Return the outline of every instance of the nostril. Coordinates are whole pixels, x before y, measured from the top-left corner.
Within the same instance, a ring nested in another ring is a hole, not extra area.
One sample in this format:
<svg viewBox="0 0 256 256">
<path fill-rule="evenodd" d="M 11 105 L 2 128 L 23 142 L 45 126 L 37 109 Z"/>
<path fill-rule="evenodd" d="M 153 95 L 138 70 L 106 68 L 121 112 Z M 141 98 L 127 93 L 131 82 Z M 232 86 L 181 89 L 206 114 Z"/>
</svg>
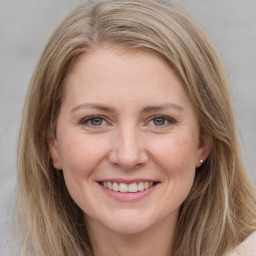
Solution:
<svg viewBox="0 0 256 256">
<path fill-rule="evenodd" d="M 126 147 L 121 147 L 115 149 L 109 153 L 108 158 L 110 162 L 113 166 L 129 170 L 130 169 L 137 169 L 144 165 L 148 160 L 148 156 L 145 150 L 137 148 L 133 150 L 131 150 L 128 146 Z"/>
<path fill-rule="evenodd" d="M 138 132 L 133 124 L 127 125 L 123 126 L 116 135 L 111 142 L 112 142 L 111 147 L 109 154 L 109 160 L 111 164 L 117 167 L 129 170 L 130 169 L 137 169 L 146 162 L 148 158 L 145 150 L 143 144 L 138 136 Z"/>
</svg>

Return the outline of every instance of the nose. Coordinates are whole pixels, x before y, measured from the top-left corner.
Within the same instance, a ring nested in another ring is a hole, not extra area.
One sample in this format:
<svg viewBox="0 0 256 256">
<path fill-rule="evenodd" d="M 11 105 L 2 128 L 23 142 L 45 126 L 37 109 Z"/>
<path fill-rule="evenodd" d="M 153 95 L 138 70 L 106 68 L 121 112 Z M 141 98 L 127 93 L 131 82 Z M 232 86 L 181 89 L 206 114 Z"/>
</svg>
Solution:
<svg viewBox="0 0 256 256">
<path fill-rule="evenodd" d="M 131 170 L 136 169 L 145 164 L 148 160 L 148 156 L 145 148 L 142 134 L 135 128 L 130 127 L 126 127 L 125 129 L 120 129 L 114 137 L 112 142 L 111 149 L 109 156 L 109 161 L 114 165 L 125 170 Z"/>
</svg>

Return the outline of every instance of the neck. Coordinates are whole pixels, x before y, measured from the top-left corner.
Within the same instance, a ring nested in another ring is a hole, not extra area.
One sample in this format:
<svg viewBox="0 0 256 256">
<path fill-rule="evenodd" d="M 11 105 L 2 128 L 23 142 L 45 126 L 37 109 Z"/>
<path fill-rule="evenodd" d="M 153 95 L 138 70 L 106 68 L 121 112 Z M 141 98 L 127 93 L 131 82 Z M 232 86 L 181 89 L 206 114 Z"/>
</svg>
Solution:
<svg viewBox="0 0 256 256">
<path fill-rule="evenodd" d="M 138 256 L 156 256 L 154 255 L 163 256 L 171 256 L 171 250 L 174 231 L 176 223 L 177 216 L 175 216 L 175 221 L 170 221 L 170 216 L 166 219 L 144 231 L 136 234 L 122 234 L 114 232 L 106 228 L 99 227 L 98 224 L 91 221 L 88 227 L 88 231 L 90 239 L 92 246 L 94 256 L 131 256 L 129 255 Z"/>
</svg>

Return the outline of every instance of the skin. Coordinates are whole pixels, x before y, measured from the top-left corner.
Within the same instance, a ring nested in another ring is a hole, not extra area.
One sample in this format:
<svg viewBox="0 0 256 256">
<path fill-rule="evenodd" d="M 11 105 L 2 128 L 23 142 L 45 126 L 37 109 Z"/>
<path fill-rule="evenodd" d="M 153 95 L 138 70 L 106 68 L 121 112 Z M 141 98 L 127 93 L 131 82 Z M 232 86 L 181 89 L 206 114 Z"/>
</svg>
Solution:
<svg viewBox="0 0 256 256">
<path fill-rule="evenodd" d="M 67 188 L 72 198 L 85 213 L 85 219 L 95 256 L 104 255 L 171 255 L 171 243 L 177 219 L 179 208 L 186 198 L 192 186 L 196 169 L 201 165 L 200 159 L 205 160 L 210 150 L 210 143 L 208 138 L 201 136 L 197 117 L 191 102 L 183 88 L 180 81 L 167 63 L 160 58 L 150 53 L 138 51 L 121 50 L 115 47 L 101 47 L 81 56 L 73 65 L 66 79 L 66 90 L 57 123 L 57 136 L 50 140 L 50 152 L 55 168 L 63 171 Z M 151 180 L 158 183 L 148 195 L 135 200 L 119 200 L 108 195 L 98 182 L 112 179 L 123 179 L 127 181 L 134 179 Z"/>
</svg>

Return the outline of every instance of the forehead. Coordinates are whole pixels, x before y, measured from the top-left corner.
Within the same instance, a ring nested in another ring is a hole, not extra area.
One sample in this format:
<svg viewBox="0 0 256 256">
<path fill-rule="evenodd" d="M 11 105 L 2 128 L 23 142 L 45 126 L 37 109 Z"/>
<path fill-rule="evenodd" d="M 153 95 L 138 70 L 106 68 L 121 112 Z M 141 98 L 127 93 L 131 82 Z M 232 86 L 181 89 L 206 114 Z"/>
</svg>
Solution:
<svg viewBox="0 0 256 256">
<path fill-rule="evenodd" d="M 144 102 L 147 98 L 151 101 L 154 100 L 159 101 L 163 100 L 167 101 L 171 98 L 179 100 L 188 100 L 182 84 L 175 72 L 171 68 L 164 59 L 155 54 L 149 52 L 138 50 L 129 50 L 122 48 L 104 48 L 95 48 L 79 57 L 72 66 L 66 78 L 66 96 L 82 100 L 82 97 L 86 98 L 93 97 L 97 100 L 103 99 L 107 97 L 110 101 L 117 97 L 122 98 L 125 102 L 134 98 L 143 100 Z"/>
<path fill-rule="evenodd" d="M 152 76 L 152 74 L 147 72 L 152 70 L 154 75 L 158 74 L 160 75 L 163 73 L 169 73 L 177 79 L 179 79 L 175 72 L 171 68 L 167 61 L 159 55 L 150 51 L 143 50 L 137 49 L 129 49 L 125 47 L 112 45 L 105 45 L 102 47 L 94 47 L 90 49 L 85 53 L 79 56 L 74 62 L 70 68 L 66 78 L 67 83 L 74 79 L 79 75 L 83 74 L 84 77 L 90 78 L 94 74 L 99 74 L 103 76 L 109 75 L 108 76 L 116 75 L 116 79 L 119 76 L 120 79 L 129 73 L 131 79 L 133 75 L 133 78 L 139 79 L 141 75 L 145 75 L 144 78 Z M 92 79 L 96 79 L 99 77 L 95 77 Z"/>
</svg>

